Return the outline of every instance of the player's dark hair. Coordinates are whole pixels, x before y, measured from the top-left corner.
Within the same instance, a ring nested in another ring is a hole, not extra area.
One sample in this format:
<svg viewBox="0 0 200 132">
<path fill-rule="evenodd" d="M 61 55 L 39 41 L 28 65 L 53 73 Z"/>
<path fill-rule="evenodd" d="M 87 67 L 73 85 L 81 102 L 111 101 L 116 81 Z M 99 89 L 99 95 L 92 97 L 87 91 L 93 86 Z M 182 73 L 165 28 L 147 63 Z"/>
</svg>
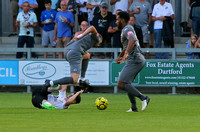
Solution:
<svg viewBox="0 0 200 132">
<path fill-rule="evenodd" d="M 81 97 L 82 96 L 78 95 L 75 100 L 76 100 L 76 104 L 79 104 L 81 101 Z"/>
<path fill-rule="evenodd" d="M 121 11 L 119 12 L 123 11 L 121 9 L 117 9 L 116 11 Z"/>
<path fill-rule="evenodd" d="M 118 15 L 120 19 L 124 19 L 127 24 L 130 18 L 128 13 L 124 11 L 122 11 L 118 13 Z"/>
<path fill-rule="evenodd" d="M 136 19 L 134 14 L 130 14 L 129 17 L 134 17 Z"/>
<path fill-rule="evenodd" d="M 50 0 L 44 0 L 46 1 L 43 3 L 48 4 L 50 3 L 51 5 L 52 1 Z"/>
</svg>

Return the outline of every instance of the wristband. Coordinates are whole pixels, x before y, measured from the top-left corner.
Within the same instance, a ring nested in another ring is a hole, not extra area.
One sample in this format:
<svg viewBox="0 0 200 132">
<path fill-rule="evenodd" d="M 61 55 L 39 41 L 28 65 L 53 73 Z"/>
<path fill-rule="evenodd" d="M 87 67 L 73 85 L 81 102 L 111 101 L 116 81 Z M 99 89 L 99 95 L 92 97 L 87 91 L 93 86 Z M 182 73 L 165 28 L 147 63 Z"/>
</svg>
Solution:
<svg viewBox="0 0 200 132">
<path fill-rule="evenodd" d="M 82 34 L 81 34 L 76 37 L 79 38 L 80 38 L 84 35 Z"/>
</svg>

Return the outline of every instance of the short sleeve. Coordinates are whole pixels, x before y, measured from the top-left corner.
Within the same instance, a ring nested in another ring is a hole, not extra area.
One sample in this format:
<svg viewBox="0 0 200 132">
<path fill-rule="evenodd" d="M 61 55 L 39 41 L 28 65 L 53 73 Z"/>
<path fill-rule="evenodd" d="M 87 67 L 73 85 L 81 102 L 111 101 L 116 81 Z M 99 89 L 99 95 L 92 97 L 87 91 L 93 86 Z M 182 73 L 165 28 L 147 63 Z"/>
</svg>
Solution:
<svg viewBox="0 0 200 132">
<path fill-rule="evenodd" d="M 55 23 L 58 23 L 58 12 L 55 17 Z"/>
<path fill-rule="evenodd" d="M 18 13 L 16 21 L 20 21 L 20 14 L 22 13 Z"/>
<path fill-rule="evenodd" d="M 152 16 L 155 17 L 156 15 L 156 5 L 155 5 L 152 12 Z"/>
<path fill-rule="evenodd" d="M 132 36 L 134 36 L 134 33 L 130 28 L 126 27 L 123 31 L 124 36 L 128 39 Z"/>
<path fill-rule="evenodd" d="M 44 10 L 41 14 L 41 22 L 45 21 L 44 20 Z"/>
<path fill-rule="evenodd" d="M 152 13 L 152 9 L 150 3 L 148 3 L 148 14 L 151 14 Z"/>
<path fill-rule="evenodd" d="M 70 12 L 70 23 L 75 23 L 74 20 L 73 14 Z"/>
<path fill-rule="evenodd" d="M 55 22 L 57 12 L 53 10 L 53 15 L 54 15 L 53 19 Z"/>
<path fill-rule="evenodd" d="M 130 11 L 134 11 L 135 9 L 135 7 L 134 2 L 133 2 L 130 7 L 129 10 Z"/>
<path fill-rule="evenodd" d="M 171 4 L 169 4 L 170 15 L 174 15 L 174 12 Z"/>
<path fill-rule="evenodd" d="M 33 13 L 33 21 L 34 23 L 38 22 L 37 19 L 36 15 L 37 14 Z"/>
</svg>

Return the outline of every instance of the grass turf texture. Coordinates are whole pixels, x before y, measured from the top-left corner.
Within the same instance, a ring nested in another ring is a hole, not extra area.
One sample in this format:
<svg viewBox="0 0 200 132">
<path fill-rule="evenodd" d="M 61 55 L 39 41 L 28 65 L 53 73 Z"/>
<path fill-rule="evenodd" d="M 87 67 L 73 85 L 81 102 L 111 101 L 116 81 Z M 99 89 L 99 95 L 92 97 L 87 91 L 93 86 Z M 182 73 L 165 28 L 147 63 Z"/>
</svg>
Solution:
<svg viewBox="0 0 200 132">
<path fill-rule="evenodd" d="M 130 104 L 128 98 L 126 94 L 83 94 L 81 103 L 77 105 L 71 105 L 70 109 L 66 110 L 54 110 L 36 109 L 32 106 L 31 101 L 31 94 L 26 94 L 0 93 L 0 132 L 65 132 L 63 131 L 72 132 L 98 132 L 102 131 L 105 132 L 135 132 L 190 132 L 199 132 L 200 128 L 200 113 L 199 109 L 200 103 L 200 96 L 188 95 L 149 95 L 152 99 L 146 111 L 144 112 L 141 111 L 141 104 L 139 100 L 137 100 L 137 104 L 140 111 L 136 113 L 130 113 L 124 112 L 130 108 Z M 102 96 L 107 98 L 109 102 L 108 109 L 101 111 L 96 108 L 94 104 L 96 98 Z"/>
</svg>

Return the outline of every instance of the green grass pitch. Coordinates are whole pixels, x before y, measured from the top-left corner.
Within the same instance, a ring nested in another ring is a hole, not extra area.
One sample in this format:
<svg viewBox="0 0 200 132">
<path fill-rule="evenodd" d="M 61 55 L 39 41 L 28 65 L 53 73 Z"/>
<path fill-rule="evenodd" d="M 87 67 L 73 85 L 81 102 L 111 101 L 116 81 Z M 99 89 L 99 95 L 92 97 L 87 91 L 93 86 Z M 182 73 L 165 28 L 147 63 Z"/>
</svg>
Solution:
<svg viewBox="0 0 200 132">
<path fill-rule="evenodd" d="M 52 110 L 36 109 L 32 106 L 31 101 L 31 94 L 13 93 L 0 93 L 0 132 L 200 132 L 200 96 L 194 95 L 149 95 L 152 99 L 145 112 L 140 111 L 136 113 L 126 113 L 125 111 L 130 108 L 130 104 L 128 98 L 126 94 L 83 94 L 81 103 L 77 105 L 71 105 L 70 109 L 66 110 Z M 96 98 L 102 96 L 107 98 L 109 102 L 108 109 L 101 111 L 96 108 L 94 104 Z M 141 104 L 139 100 L 137 100 L 137 104 L 139 109 L 141 109 Z"/>
</svg>

